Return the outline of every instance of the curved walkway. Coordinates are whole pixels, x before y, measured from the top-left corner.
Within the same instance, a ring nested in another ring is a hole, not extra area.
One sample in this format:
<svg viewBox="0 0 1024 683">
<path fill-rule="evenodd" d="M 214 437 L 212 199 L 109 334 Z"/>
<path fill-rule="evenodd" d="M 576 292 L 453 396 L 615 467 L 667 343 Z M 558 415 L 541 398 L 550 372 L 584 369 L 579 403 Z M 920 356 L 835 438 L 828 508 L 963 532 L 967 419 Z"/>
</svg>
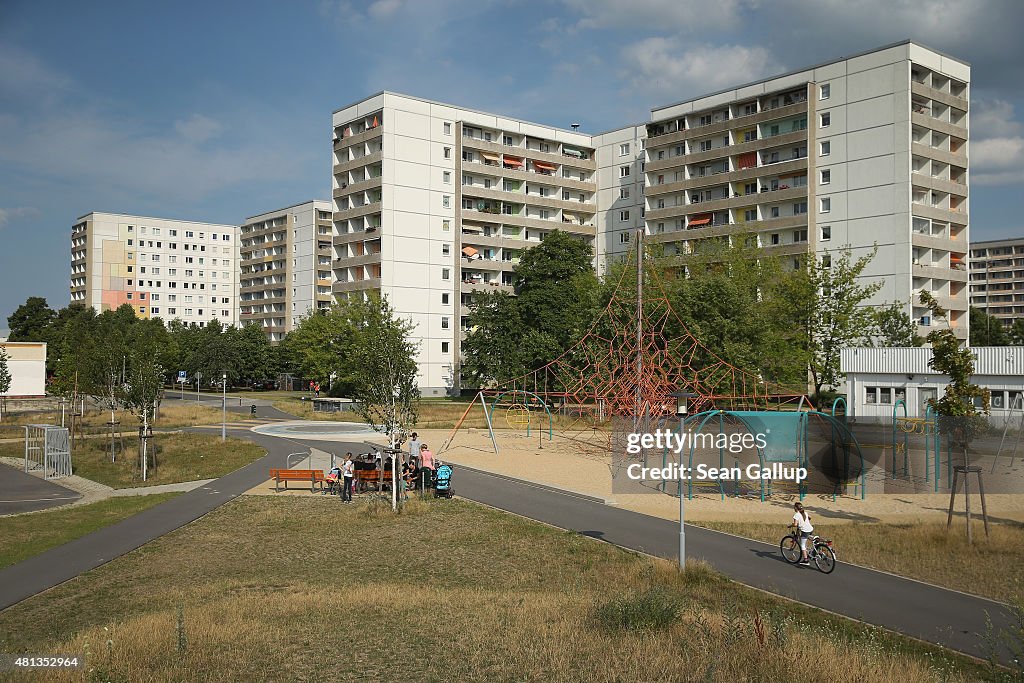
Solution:
<svg viewBox="0 0 1024 683">
<path fill-rule="evenodd" d="M 688 556 L 705 560 L 717 570 L 736 581 L 848 617 L 854 618 L 978 657 L 985 657 L 981 637 L 989 617 L 996 628 L 1012 629 L 1013 621 L 1007 609 L 1000 603 L 865 568 L 842 564 L 830 576 L 783 562 L 775 546 L 695 527 L 687 527 Z M 267 449 L 266 456 L 230 474 L 116 524 L 87 535 L 0 571 L 0 610 L 101 565 L 156 538 L 189 523 L 265 481 L 267 468 L 283 467 L 289 452 L 319 448 L 335 454 L 360 448 L 362 443 L 293 439 L 231 429 L 231 435 L 250 439 Z M 627 548 L 670 559 L 677 559 L 678 523 L 604 505 L 598 500 L 458 466 L 453 482 L 458 496 Z"/>
</svg>

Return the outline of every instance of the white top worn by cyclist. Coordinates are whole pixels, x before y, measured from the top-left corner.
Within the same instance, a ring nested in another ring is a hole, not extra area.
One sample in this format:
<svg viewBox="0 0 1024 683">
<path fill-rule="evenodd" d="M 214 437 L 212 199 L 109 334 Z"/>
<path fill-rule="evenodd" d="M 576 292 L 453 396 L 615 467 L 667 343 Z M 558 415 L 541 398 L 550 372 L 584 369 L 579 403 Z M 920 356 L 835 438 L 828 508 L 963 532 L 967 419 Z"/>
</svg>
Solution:
<svg viewBox="0 0 1024 683">
<path fill-rule="evenodd" d="M 807 541 L 814 529 L 813 525 L 810 522 L 808 514 L 801 503 L 797 502 L 794 506 L 793 522 L 790 526 L 798 528 L 799 534 L 799 540 L 802 554 L 801 563 L 808 563 L 809 559 L 806 546 Z"/>
</svg>

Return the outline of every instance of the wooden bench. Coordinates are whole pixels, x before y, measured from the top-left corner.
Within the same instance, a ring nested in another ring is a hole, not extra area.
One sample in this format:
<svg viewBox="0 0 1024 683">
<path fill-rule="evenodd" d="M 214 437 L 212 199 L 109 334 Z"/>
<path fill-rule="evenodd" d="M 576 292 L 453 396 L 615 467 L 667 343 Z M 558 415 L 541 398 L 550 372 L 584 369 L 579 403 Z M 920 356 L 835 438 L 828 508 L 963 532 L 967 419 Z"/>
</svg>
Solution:
<svg viewBox="0 0 1024 683">
<path fill-rule="evenodd" d="M 284 481 L 286 490 L 288 490 L 288 481 L 295 481 L 310 482 L 311 492 L 315 492 L 315 487 L 319 483 L 322 491 L 325 478 L 323 470 L 274 469 L 270 469 L 270 478 L 275 480 L 275 491 L 279 492 L 279 484 Z"/>
</svg>

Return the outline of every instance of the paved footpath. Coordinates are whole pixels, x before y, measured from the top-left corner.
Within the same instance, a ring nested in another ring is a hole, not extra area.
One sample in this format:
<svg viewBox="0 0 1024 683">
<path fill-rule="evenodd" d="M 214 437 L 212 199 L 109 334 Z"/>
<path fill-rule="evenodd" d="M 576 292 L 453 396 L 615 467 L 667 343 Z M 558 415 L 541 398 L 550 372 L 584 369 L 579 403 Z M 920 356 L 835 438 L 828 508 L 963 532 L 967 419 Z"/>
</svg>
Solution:
<svg viewBox="0 0 1024 683">
<path fill-rule="evenodd" d="M 1004 604 L 843 563 L 840 543 L 840 564 L 830 576 L 809 568 L 791 566 L 782 560 L 776 545 L 762 543 L 687 525 L 687 557 L 704 559 L 717 570 L 739 582 L 842 615 L 884 627 L 978 657 L 985 657 L 980 636 L 985 630 L 987 612 L 996 628 L 1011 628 L 1013 622 Z M 232 435 L 253 440 L 267 449 L 269 455 L 224 477 L 132 517 L 0 571 L 0 610 L 84 573 L 196 519 L 266 480 L 267 468 L 284 466 L 287 454 L 315 447 L 328 454 L 360 449 L 360 443 L 291 440 L 232 429 Z M 608 506 L 594 499 L 457 466 L 453 484 L 459 496 L 630 549 L 673 560 L 678 558 L 678 523 Z"/>
<path fill-rule="evenodd" d="M 283 467 L 287 454 L 304 448 L 289 440 L 263 436 L 246 431 L 230 431 L 232 436 L 250 439 L 265 448 L 268 455 L 219 479 L 146 510 L 115 524 L 96 531 L 16 564 L 0 570 L 0 610 L 62 583 L 131 551 L 156 538 L 188 524 L 266 480 L 268 468 Z"/>
<path fill-rule="evenodd" d="M 841 540 L 838 547 L 840 561 L 833 574 L 825 575 L 812 568 L 789 565 L 782 558 L 777 545 L 758 542 L 686 524 L 686 557 L 705 560 L 715 569 L 738 582 L 843 615 L 982 658 L 986 657 L 980 636 L 985 630 L 987 612 L 995 626 L 1010 629 L 1013 622 L 1004 604 L 868 569 L 842 563 Z M 455 465 L 453 484 L 456 495 L 636 551 L 678 561 L 679 523 L 601 504 L 593 498 L 565 493 Z M 785 534 L 780 523 L 780 539 Z"/>
</svg>

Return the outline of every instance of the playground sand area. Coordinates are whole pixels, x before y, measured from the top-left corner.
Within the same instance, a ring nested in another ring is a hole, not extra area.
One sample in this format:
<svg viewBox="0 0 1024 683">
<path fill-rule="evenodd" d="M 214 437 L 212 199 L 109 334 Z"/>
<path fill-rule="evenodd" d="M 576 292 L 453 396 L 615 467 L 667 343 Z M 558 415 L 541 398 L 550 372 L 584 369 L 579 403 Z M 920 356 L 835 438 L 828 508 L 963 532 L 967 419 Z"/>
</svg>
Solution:
<svg viewBox="0 0 1024 683">
<path fill-rule="evenodd" d="M 640 494 L 622 494 L 613 491 L 611 456 L 599 446 L 600 438 L 592 439 L 587 443 L 554 435 L 554 441 L 534 430 L 529 437 L 521 430 L 494 430 L 500 452 L 496 455 L 487 429 L 462 429 L 457 432 L 449 445 L 437 454 L 442 461 L 596 497 L 618 507 L 666 519 L 678 519 L 679 502 L 676 497 L 655 492 Z M 904 523 L 946 521 L 950 493 L 895 493 L 882 491 L 880 481 L 869 479 L 865 499 L 851 495 L 833 496 L 813 493 L 806 495 L 803 504 L 828 524 L 860 522 Z M 788 523 L 794 501 L 800 500 L 795 493 L 776 494 L 762 502 L 758 496 L 726 496 L 724 501 L 719 493 L 695 490 L 692 499 L 686 500 L 686 516 L 689 521 L 744 522 L 762 522 L 778 520 L 781 526 Z M 990 493 L 986 495 L 988 513 L 991 519 L 1024 522 L 1024 494 Z M 451 434 L 450 430 L 420 430 L 420 438 L 437 450 Z M 980 497 L 972 494 L 971 513 L 981 515 Z M 955 510 L 963 512 L 964 498 L 961 492 L 957 498 Z"/>
</svg>

